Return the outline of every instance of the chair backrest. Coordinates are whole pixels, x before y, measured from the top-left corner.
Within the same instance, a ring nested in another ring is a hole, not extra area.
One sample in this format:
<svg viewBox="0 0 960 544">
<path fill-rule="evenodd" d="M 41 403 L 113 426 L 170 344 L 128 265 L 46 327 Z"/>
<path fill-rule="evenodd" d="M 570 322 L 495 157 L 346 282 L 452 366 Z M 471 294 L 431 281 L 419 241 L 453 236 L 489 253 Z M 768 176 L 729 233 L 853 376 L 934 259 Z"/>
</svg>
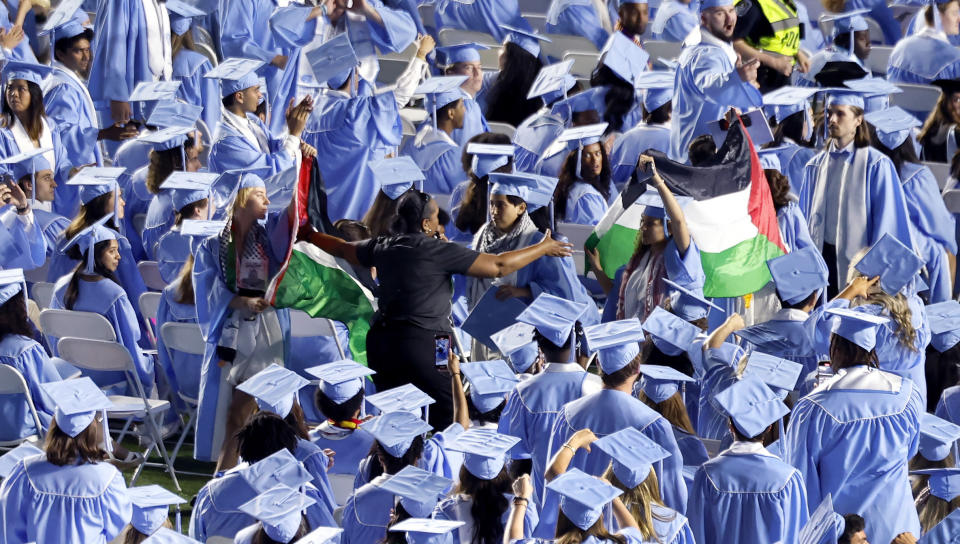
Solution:
<svg viewBox="0 0 960 544">
<path fill-rule="evenodd" d="M 542 34 L 546 33 L 546 17 L 545 13 L 523 13 L 522 15 L 530 24 L 534 30 Z"/>
<path fill-rule="evenodd" d="M 590 78 L 594 69 L 599 61 L 599 54 L 595 53 L 585 53 L 571 52 L 564 55 L 563 60 L 573 60 L 574 62 L 569 73 L 577 77 L 581 77 Z"/>
<path fill-rule="evenodd" d="M 158 311 L 158 307 L 162 296 L 162 294 L 158 292 L 146 292 L 141 294 L 138 303 L 141 314 L 145 319 L 156 319 Z"/>
<path fill-rule="evenodd" d="M 438 42 L 441 46 L 461 44 L 464 43 L 475 43 L 495 47 L 500 45 L 496 39 L 488 33 L 449 28 L 439 30 Z"/>
<path fill-rule="evenodd" d="M 881 27 L 877 21 L 869 16 L 865 16 L 863 17 L 867 24 L 872 44 L 884 44 L 884 34 Z"/>
<path fill-rule="evenodd" d="M 545 15 L 548 11 L 551 4 L 551 0 L 518 0 L 518 5 L 526 18 L 526 13 L 535 14 L 540 14 Z"/>
<path fill-rule="evenodd" d="M 198 52 L 205 56 L 210 62 L 213 67 L 217 67 L 219 63 L 217 56 L 213 48 L 206 44 L 195 44 Z"/>
<path fill-rule="evenodd" d="M 58 338 L 71 337 L 89 339 L 111 342 L 116 342 L 116 334 L 110 322 L 102 315 L 90 312 L 56 309 L 45 309 L 40 314 L 41 325 L 46 336 Z"/>
<path fill-rule="evenodd" d="M 488 122 L 490 132 L 505 135 L 511 138 L 516 134 L 516 128 L 512 125 L 507 123 L 499 122 Z"/>
<path fill-rule="evenodd" d="M 140 261 L 137 266 L 145 285 L 150 289 L 156 291 L 161 291 L 166 287 L 167 283 L 163 279 L 160 273 L 158 261 Z"/>
<path fill-rule="evenodd" d="M 164 345 L 167 349 L 184 353 L 196 355 L 203 355 L 205 348 L 205 343 L 199 325 L 192 323 L 183 323 L 169 322 L 163 324 L 160 329 L 160 337 L 163 339 Z"/>
<path fill-rule="evenodd" d="M 888 62 L 893 50 L 893 46 L 887 46 L 877 45 L 871 47 L 870 54 L 867 60 L 867 68 L 876 75 L 885 75 L 888 66 Z"/>
<path fill-rule="evenodd" d="M 195 45 L 199 45 L 202 44 L 212 48 L 214 44 L 214 42 L 210 34 L 207 29 L 203 27 L 198 25 L 193 25 L 192 29 Z"/>
<path fill-rule="evenodd" d="M 570 243 L 574 246 L 574 250 L 582 251 L 585 243 L 592 233 L 595 227 L 591 225 L 583 225 L 572 223 L 559 223 L 556 230 L 567 237 Z"/>
<path fill-rule="evenodd" d="M 435 22 L 435 7 L 433 3 L 420 4 L 417 9 L 424 27 L 429 30 L 435 30 L 436 23 Z"/>
<path fill-rule="evenodd" d="M 55 284 L 47 282 L 37 282 L 32 285 L 30 292 L 31 298 L 35 301 L 41 310 L 46 309 L 50 307 L 55 288 Z"/>
<path fill-rule="evenodd" d="M 890 95 L 890 106 L 898 106 L 915 114 L 919 114 L 920 119 L 925 119 L 927 115 L 934 107 L 941 93 L 940 88 L 930 85 L 906 84 L 897 84 L 903 92 L 901 93 Z"/>
<path fill-rule="evenodd" d="M 351 474 L 332 473 L 328 473 L 328 477 L 336 503 L 343 506 L 353 491 L 355 475 Z"/>
<path fill-rule="evenodd" d="M 60 357 L 72 364 L 82 369 L 100 371 L 118 371 L 136 374 L 130 352 L 122 345 L 113 341 L 94 340 L 85 338 L 64 337 L 59 340 L 57 346 Z"/>
<path fill-rule="evenodd" d="M 4 364 L 0 364 L 0 395 L 20 394 L 24 395 L 26 401 L 34 421 L 35 428 L 35 432 L 38 436 L 42 431 L 42 426 L 36 410 L 35 404 L 26 381 L 20 372 L 12 366 Z"/>
<path fill-rule="evenodd" d="M 291 337 L 335 336 L 336 334 L 333 324 L 329 319 L 319 318 L 314 318 L 302 310 L 290 310 L 290 331 Z"/>
<path fill-rule="evenodd" d="M 657 58 L 672 59 L 678 57 L 682 50 L 682 43 L 669 41 L 657 40 L 650 40 L 643 42 L 643 49 L 649 54 L 652 61 L 656 61 Z"/>
<path fill-rule="evenodd" d="M 382 85 L 390 85 L 394 84 L 407 67 L 408 61 L 401 59 L 381 58 L 379 61 L 379 71 L 377 77 L 377 81 Z"/>
<path fill-rule="evenodd" d="M 925 162 L 921 163 L 930 169 L 936 180 L 941 191 L 945 188 L 947 182 L 950 175 L 950 166 L 948 163 L 932 162 Z"/>
<path fill-rule="evenodd" d="M 42 266 L 28 270 L 24 270 L 24 277 L 28 283 L 44 282 L 47 281 L 48 272 L 50 260 L 48 259 Z"/>
<path fill-rule="evenodd" d="M 402 134 L 405 136 L 414 136 L 416 133 L 416 128 L 414 124 L 410 120 L 406 118 L 401 116 Z"/>
<path fill-rule="evenodd" d="M 478 50 L 482 69 L 486 70 L 497 71 L 499 70 L 499 61 L 500 49 L 492 47 L 484 50 Z"/>
<path fill-rule="evenodd" d="M 588 39 L 581 36 L 557 34 L 545 34 L 552 42 L 542 42 L 541 47 L 542 52 L 553 59 L 562 59 L 564 55 L 571 52 L 586 53 L 598 53 L 597 47 Z"/>
</svg>

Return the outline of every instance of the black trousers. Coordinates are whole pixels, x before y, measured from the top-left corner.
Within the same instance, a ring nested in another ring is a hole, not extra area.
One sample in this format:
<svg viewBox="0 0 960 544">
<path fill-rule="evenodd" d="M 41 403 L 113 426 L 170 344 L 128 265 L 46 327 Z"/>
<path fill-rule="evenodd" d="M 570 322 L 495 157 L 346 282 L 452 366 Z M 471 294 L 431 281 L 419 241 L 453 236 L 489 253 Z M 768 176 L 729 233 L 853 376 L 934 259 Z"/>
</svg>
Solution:
<svg viewBox="0 0 960 544">
<path fill-rule="evenodd" d="M 823 243 L 822 255 L 827 266 L 828 272 L 827 300 L 832 300 L 846 285 L 846 278 L 839 278 L 837 275 L 837 258 L 836 247 L 830 244 Z"/>
<path fill-rule="evenodd" d="M 372 377 L 378 392 L 411 383 L 429 395 L 436 401 L 429 409 L 429 422 L 437 432 L 442 430 L 452 422 L 453 418 L 452 394 L 449 375 L 440 373 L 435 366 L 435 336 L 444 332 L 425 329 L 403 321 L 392 321 L 378 320 L 372 326 L 367 336 L 367 354 L 369 367 L 377 372 Z"/>
</svg>

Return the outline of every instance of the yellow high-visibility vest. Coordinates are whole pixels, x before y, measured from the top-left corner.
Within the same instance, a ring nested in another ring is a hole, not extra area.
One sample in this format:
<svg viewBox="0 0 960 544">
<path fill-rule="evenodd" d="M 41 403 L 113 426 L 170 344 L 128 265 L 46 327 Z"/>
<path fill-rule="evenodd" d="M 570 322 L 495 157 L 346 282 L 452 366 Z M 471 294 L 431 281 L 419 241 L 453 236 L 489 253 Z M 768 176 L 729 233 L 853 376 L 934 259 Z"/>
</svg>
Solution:
<svg viewBox="0 0 960 544">
<path fill-rule="evenodd" d="M 765 17 L 770 24 L 774 32 L 773 36 L 763 36 L 756 44 L 747 37 L 747 41 L 751 46 L 765 51 L 779 54 L 789 57 L 793 57 L 799 52 L 800 34 L 800 22 L 795 7 L 787 0 L 750 0 L 758 3 Z M 738 4 L 743 0 L 738 0 Z"/>
</svg>

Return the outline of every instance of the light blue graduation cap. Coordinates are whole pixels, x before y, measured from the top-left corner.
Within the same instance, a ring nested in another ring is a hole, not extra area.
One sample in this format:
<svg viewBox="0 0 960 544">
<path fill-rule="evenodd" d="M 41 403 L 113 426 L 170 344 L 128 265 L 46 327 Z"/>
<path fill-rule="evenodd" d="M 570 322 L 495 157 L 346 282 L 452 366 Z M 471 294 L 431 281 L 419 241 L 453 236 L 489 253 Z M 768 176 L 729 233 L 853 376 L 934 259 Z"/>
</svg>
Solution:
<svg viewBox="0 0 960 544">
<path fill-rule="evenodd" d="M 181 234 L 186 235 L 191 237 L 191 241 L 190 246 L 192 254 L 196 255 L 202 242 L 209 237 L 217 235 L 222 232 L 226 224 L 226 220 L 183 220 L 181 223 Z"/>
<path fill-rule="evenodd" d="M 302 511 L 315 504 L 315 500 L 297 490 L 281 485 L 279 485 L 264 492 L 247 502 L 239 506 L 239 510 L 259 520 L 265 534 L 276 542 L 290 542 L 299 530 L 302 522 Z"/>
<path fill-rule="evenodd" d="M 851 106 L 859 108 L 862 110 L 865 109 L 865 105 L 863 93 L 853 90 L 833 89 L 828 92 L 827 107 L 838 106 Z"/>
<path fill-rule="evenodd" d="M 639 371 L 643 376 L 641 386 L 644 394 L 654 402 L 659 404 L 667 400 L 680 391 L 680 384 L 686 382 L 695 382 L 695 379 L 677 370 L 667 366 L 657 365 L 643 364 L 639 366 Z"/>
<path fill-rule="evenodd" d="M 749 356 L 743 373 L 743 377 L 754 377 L 761 380 L 783 398 L 796 387 L 797 382 L 803 372 L 803 365 L 792 361 L 757 351 L 753 351 Z"/>
<path fill-rule="evenodd" d="M 384 413 L 361 424 L 359 428 L 371 434 L 388 454 L 396 458 L 402 457 L 410 447 L 414 439 L 432 429 L 427 422 L 409 412 L 400 411 Z"/>
<path fill-rule="evenodd" d="M 925 475 L 929 476 L 928 482 L 931 495 L 935 496 L 945 501 L 949 502 L 960 495 L 960 468 L 937 468 L 933 469 L 928 469 L 911 471 L 911 474 L 918 475 Z"/>
<path fill-rule="evenodd" d="M 883 291 L 888 294 L 894 296 L 916 276 L 924 265 L 924 261 L 913 251 L 893 236 L 885 233 L 855 265 L 855 269 L 868 278 L 880 276 L 879 284 Z"/>
<path fill-rule="evenodd" d="M 645 71 L 635 76 L 634 86 L 636 89 L 645 90 L 643 101 L 643 107 L 648 112 L 652 112 L 672 100 L 674 87 L 675 75 L 675 71 Z"/>
<path fill-rule="evenodd" d="M 112 403 L 95 383 L 88 376 L 75 379 L 43 383 L 39 385 L 47 398 L 56 406 L 54 416 L 57 427 L 73 439 L 87 428 L 94 420 L 97 411 L 105 410 L 114 407 Z"/>
<path fill-rule="evenodd" d="M 421 190 L 425 176 L 417 164 L 407 155 L 393 158 L 387 158 L 369 162 L 368 166 L 372 172 L 382 191 L 392 200 L 396 200 L 402 195 L 413 187 L 415 182 Z"/>
<path fill-rule="evenodd" d="M 544 292 L 539 296 L 522 312 L 517 316 L 516 321 L 531 325 L 545 338 L 556 346 L 564 346 L 568 341 L 576 322 L 588 309 L 587 304 L 564 299 Z"/>
<path fill-rule="evenodd" d="M 131 487 L 127 489 L 127 494 L 133 506 L 130 524 L 139 532 L 146 535 L 151 535 L 157 531 L 168 518 L 169 506 L 183 504 L 187 501 L 158 485 L 147 485 L 149 486 Z"/>
<path fill-rule="evenodd" d="M 956 535 L 960 534 L 960 508 L 951 513 L 932 529 L 925 534 L 918 540 L 918 544 L 954 544 L 956 541 Z"/>
<path fill-rule="evenodd" d="M 535 57 L 539 57 L 541 50 L 540 42 L 552 43 L 552 40 L 547 37 L 534 32 L 523 30 L 509 25 L 501 24 L 500 28 L 508 32 L 504 40 L 504 44 L 509 43 L 514 43 Z"/>
<path fill-rule="evenodd" d="M 51 37 L 51 45 L 58 39 L 72 37 L 77 35 L 83 31 L 79 21 L 75 17 L 77 11 L 81 9 L 84 0 L 63 0 L 48 15 L 41 29 L 40 36 L 52 31 L 56 31 L 56 38 Z M 63 27 L 64 27 L 72 22 L 82 29 L 77 34 L 61 34 L 58 28 Z"/>
<path fill-rule="evenodd" d="M 920 418 L 920 430 L 919 451 L 924 458 L 930 461 L 940 461 L 946 459 L 950 454 L 954 445 L 960 438 L 960 426 L 924 411 Z"/>
<path fill-rule="evenodd" d="M 284 418 L 289 414 L 295 402 L 298 391 L 310 383 L 309 381 L 294 372 L 276 364 L 272 364 L 237 386 L 237 389 L 254 397 L 260 410 L 274 413 Z"/>
<path fill-rule="evenodd" d="M 810 294 L 827 286 L 829 273 L 828 269 L 819 251 L 813 248 L 808 247 L 792 251 L 787 254 L 767 261 L 767 265 L 775 284 L 779 297 L 789 304 L 796 304 L 807 298 Z"/>
<path fill-rule="evenodd" d="M 952 300 L 926 306 L 927 319 L 930 326 L 931 338 L 930 345 L 941 353 L 946 351 L 960 342 L 960 304 L 956 301 Z"/>
<path fill-rule="evenodd" d="M 774 117 L 777 124 L 782 123 L 788 116 L 801 112 L 806 112 L 809 106 L 808 102 L 815 94 L 821 90 L 815 87 L 807 87 L 785 86 L 763 95 L 763 103 L 765 112 L 768 117 Z"/>
<path fill-rule="evenodd" d="M 671 453 L 633 427 L 629 427 L 596 440 L 592 445 L 610 456 L 613 462 L 613 471 L 618 480 L 629 489 L 633 489 L 646 480 L 653 468 L 654 464 L 670 457 Z"/>
<path fill-rule="evenodd" d="M 802 527 L 798 536 L 797 544 L 831 544 L 837 542 L 844 532 L 845 525 L 842 518 L 834 510 L 832 496 L 829 492 L 811 514 L 806 524 Z"/>
<path fill-rule="evenodd" d="M 27 290 L 25 280 L 22 269 L 21 268 L 11 269 L 0 270 L 0 305 L 2 305 L 22 291 L 26 297 Z"/>
<path fill-rule="evenodd" d="M 836 317 L 833 323 L 831 332 L 844 338 L 854 343 L 866 351 L 872 351 L 876 344 L 876 334 L 879 327 L 888 323 L 891 319 L 846 308 L 832 308 L 825 311 Z"/>
<path fill-rule="evenodd" d="M 660 307 L 656 307 L 642 324 L 643 330 L 649 333 L 654 344 L 660 351 L 669 356 L 675 356 L 685 352 L 701 332 L 699 328 L 678 316 Z"/>
<path fill-rule="evenodd" d="M 161 190 L 171 191 L 171 198 L 174 210 L 179 211 L 188 205 L 209 197 L 214 183 L 220 178 L 218 174 L 207 172 L 190 172 L 178 171 L 170 174 L 160 187 Z"/>
<path fill-rule="evenodd" d="M 366 397 L 366 401 L 383 413 L 398 412 L 400 411 L 412 413 L 417 412 L 422 408 L 426 408 L 437 401 L 411 383 L 408 383 L 401 386 L 386 390 Z M 427 419 L 427 414 L 425 413 L 425 419 Z"/>
<path fill-rule="evenodd" d="M 459 435 L 445 448 L 449 450 L 463 452 L 464 456 L 463 466 L 475 477 L 485 480 L 491 480 L 497 477 L 503 469 L 507 456 L 507 452 L 521 440 L 516 437 L 499 433 L 489 429 L 470 428 Z"/>
<path fill-rule="evenodd" d="M 558 179 L 553 177 L 523 172 L 506 173 L 493 172 L 489 173 L 490 194 L 498 194 L 516 196 L 524 200 L 528 207 L 528 211 L 534 211 L 551 203 Z"/>
<path fill-rule="evenodd" d="M 454 481 L 412 465 L 409 465 L 387 479 L 374 485 L 399 497 L 400 501 L 407 513 L 414 517 L 428 517 L 431 513 L 439 500 L 453 485 Z"/>
<path fill-rule="evenodd" d="M 711 310 L 711 308 L 725 314 L 723 309 L 706 299 L 703 295 L 692 291 L 675 282 L 664 276 L 663 281 L 671 290 L 670 297 L 672 311 L 680 317 L 688 321 L 692 321 L 707 317 Z"/>
<path fill-rule="evenodd" d="M 743 119 L 743 127 L 749 135 L 755 147 L 759 147 L 773 141 L 773 135 L 768 121 L 762 109 L 754 109 L 741 114 L 741 119 Z M 728 131 L 735 126 L 726 121 L 726 118 L 707 122 L 707 128 L 715 143 L 720 144 L 726 140 Z"/>
<path fill-rule="evenodd" d="M 422 517 L 420 518 L 408 518 L 389 527 L 389 532 L 402 532 L 407 533 L 408 537 L 412 534 L 425 537 L 445 535 L 456 529 L 466 524 L 462 521 L 435 519 Z"/>
<path fill-rule="evenodd" d="M 189 134 L 197 129 L 192 125 L 187 126 L 173 126 L 150 132 L 143 132 L 135 139 L 141 142 L 150 144 L 156 150 L 161 151 L 173 149 L 184 144 Z M 182 153 L 182 158 L 185 165 L 185 157 Z"/>
<path fill-rule="evenodd" d="M 497 169 L 509 163 L 509 158 L 514 155 L 514 146 L 511 144 L 507 145 L 472 143 L 468 143 L 466 150 L 467 153 L 473 155 L 471 170 L 478 178 L 482 178 Z"/>
<path fill-rule="evenodd" d="M 870 9 L 856 9 L 840 13 L 835 13 L 826 15 L 820 19 L 824 22 L 833 22 L 833 29 L 830 37 L 833 38 L 840 34 L 869 30 L 869 27 L 863 15 L 870 13 Z M 849 50 L 853 50 L 852 38 Z"/>
<path fill-rule="evenodd" d="M 458 63 L 469 62 L 481 62 L 479 51 L 490 49 L 485 45 L 474 43 L 464 43 L 462 44 L 452 45 L 437 47 L 436 50 L 442 60 L 438 62 L 447 67 Z"/>
<path fill-rule="evenodd" d="M 740 433 L 749 438 L 756 437 L 772 424 L 778 421 L 791 410 L 781 401 L 780 395 L 758 378 L 749 376 L 745 377 L 721 392 L 714 396 L 717 403 L 731 419 Z"/>
<path fill-rule="evenodd" d="M 28 176 L 31 178 L 31 203 L 36 203 L 36 173 L 43 170 L 50 170 L 51 166 L 44 156 L 45 153 L 53 151 L 53 148 L 41 148 L 39 149 L 29 149 L 18 154 L 0 159 L 0 164 L 5 164 L 9 165 L 14 179 L 18 181 Z"/>
<path fill-rule="evenodd" d="M 728 7 L 734 5 L 734 0 L 704 0 L 700 3 L 699 10 L 701 14 L 708 9 L 715 8 L 724 7 Z"/>
<path fill-rule="evenodd" d="M 22 80 L 31 82 L 39 86 L 41 86 L 44 79 L 52 72 L 52 68 L 42 65 L 34 63 L 14 60 L 8 60 L 3 67 L 3 76 L 4 84 L 8 86 L 11 81 L 18 80 Z"/>
<path fill-rule="evenodd" d="M 591 476 L 573 467 L 547 484 L 548 489 L 560 495 L 560 509 L 566 517 L 580 529 L 587 530 L 594 525 L 601 516 L 606 505 L 622 494 L 619 489 L 595 477 Z"/>
<path fill-rule="evenodd" d="M 166 0 L 166 6 L 169 14 L 171 30 L 178 36 L 185 34 L 191 27 L 193 18 L 202 17 L 206 14 L 196 7 L 182 0 Z"/>
<path fill-rule="evenodd" d="M 259 79 L 255 71 L 265 64 L 262 60 L 235 57 L 225 59 L 216 67 L 206 73 L 203 77 L 220 80 L 222 98 L 252 87 L 259 86 Z"/>
<path fill-rule="evenodd" d="M 511 297 L 503 300 L 497 298 L 497 286 L 490 286 L 476 303 L 461 325 L 462 330 L 479 342 L 491 349 L 496 348 L 490 339 L 491 334 L 515 322 L 517 316 L 523 312 L 526 306 L 520 299 Z"/>
<path fill-rule="evenodd" d="M 279 485 L 297 489 L 311 481 L 313 477 L 287 448 L 281 448 L 280 450 L 261 460 L 240 470 L 241 477 L 258 493 L 262 493 Z"/>
<path fill-rule="evenodd" d="M 345 359 L 305 369 L 305 372 L 321 380 L 320 389 L 330 400 L 339 405 L 356 396 L 364 387 L 364 378 L 377 373 L 373 370 L 354 361 Z"/>
<path fill-rule="evenodd" d="M 142 542 L 145 544 L 201 544 L 200 542 L 181 533 L 172 529 L 162 527 Z"/>
<path fill-rule="evenodd" d="M 603 373 L 608 375 L 618 371 L 631 363 L 640 353 L 640 345 L 645 337 L 639 319 L 633 318 L 620 320 L 603 323 L 583 328 L 587 347 L 591 352 L 597 352 L 598 363 Z"/>
<path fill-rule="evenodd" d="M 634 204 L 645 206 L 642 214 L 646 216 L 663 220 L 667 219 L 663 200 L 656 188 L 648 184 L 645 191 L 634 202 Z M 682 208 L 694 199 L 686 196 L 673 195 L 678 204 Z"/>
<path fill-rule="evenodd" d="M 118 198 L 118 180 L 126 172 L 124 167 L 94 167 L 90 166 L 82 169 L 68 181 L 67 185 L 78 186 L 80 199 L 82 204 L 87 204 L 94 199 L 111 191 L 115 191 L 115 211 Z"/>
<path fill-rule="evenodd" d="M 336 527 L 318 527 L 299 540 L 297 540 L 295 544 L 331 544 L 338 542 L 343 529 Z"/>
<path fill-rule="evenodd" d="M 635 86 L 637 77 L 647 70 L 647 63 L 650 55 L 621 32 L 613 32 L 601 52 L 601 63 L 609 68 L 621 79 L 631 85 Z"/>
<path fill-rule="evenodd" d="M 608 122 L 571 127 L 563 131 L 558 138 L 559 141 L 566 142 L 567 148 L 571 150 L 577 149 L 576 170 L 576 175 L 578 179 L 582 179 L 581 174 L 582 152 L 586 146 L 602 142 L 602 138 L 608 126 Z"/>
<path fill-rule="evenodd" d="M 510 366 L 503 360 L 498 360 L 466 362 L 460 364 L 461 371 L 470 383 L 469 393 L 474 405 L 482 414 L 492 411 L 505 401 L 506 395 L 515 388 L 519 381 Z"/>
<path fill-rule="evenodd" d="M 436 118 L 438 110 L 456 101 L 462 99 L 465 95 L 459 86 L 468 79 L 468 76 L 444 76 L 442 77 L 431 77 L 420 84 L 413 94 L 425 96 L 425 105 L 427 110 L 431 112 L 434 126 L 436 128 Z"/>
<path fill-rule="evenodd" d="M 883 110 L 871 112 L 865 115 L 864 119 L 875 127 L 878 138 L 883 145 L 891 150 L 895 150 L 909 138 L 914 128 L 922 126 L 921 122 L 908 112 L 897 106 L 893 106 Z"/>
<path fill-rule="evenodd" d="M 35 445 L 29 442 L 22 442 L 21 444 L 0 456 L 0 479 L 6 479 L 21 460 L 38 455 L 44 454 L 44 451 Z"/>
<path fill-rule="evenodd" d="M 146 124 L 163 128 L 170 127 L 179 127 L 194 126 L 199 119 L 203 110 L 202 106 L 190 104 L 176 100 L 170 100 L 158 103 L 153 109 L 147 119 Z"/>
<path fill-rule="evenodd" d="M 604 100 L 606 88 L 602 87 L 594 87 L 590 89 L 584 90 L 557 102 L 551 107 L 551 112 L 568 120 L 572 120 L 573 114 L 591 111 L 596 111 L 602 115 L 605 110 L 605 105 Z"/>
<path fill-rule="evenodd" d="M 292 3 L 274 10 L 270 17 L 268 24 L 272 32 L 273 37 L 285 48 L 298 48 L 307 44 L 316 34 L 316 19 L 308 19 L 313 8 L 297 3 Z"/>
<path fill-rule="evenodd" d="M 778 149 L 766 149 L 758 151 L 758 156 L 761 168 L 765 170 L 769 169 L 771 170 L 782 171 L 782 166 L 780 160 L 779 161 Z"/>
<path fill-rule="evenodd" d="M 144 81 L 137 84 L 126 101 L 131 102 L 146 102 L 162 100 L 173 100 L 177 91 L 180 86 L 181 81 Z"/>
<path fill-rule="evenodd" d="M 347 33 L 341 33 L 323 43 L 323 45 L 307 52 L 306 56 L 317 81 L 325 82 L 330 89 L 338 89 L 345 84 L 359 63 L 359 60 Z"/>
<path fill-rule="evenodd" d="M 62 251 L 66 251 L 71 247 L 75 245 L 80 249 L 81 254 L 87 253 L 87 260 L 84 269 L 84 273 L 89 274 L 95 274 L 95 245 L 100 242 L 108 240 L 116 240 L 118 235 L 113 229 L 104 226 L 106 222 L 114 217 L 114 213 L 109 213 L 95 223 L 84 229 L 74 236 L 64 247 Z"/>
<path fill-rule="evenodd" d="M 527 99 L 531 99 L 537 97 L 542 97 L 545 104 L 549 104 L 558 99 L 565 96 L 566 92 L 576 84 L 576 79 L 569 73 L 574 63 L 574 59 L 569 59 L 564 61 L 542 67 L 538 73 L 528 92 Z"/>
<path fill-rule="evenodd" d="M 525 323 L 515 323 L 489 336 L 491 340 L 502 355 L 506 357 L 515 372 L 520 373 L 526 372 L 536 361 L 539 354 L 539 349 L 534 339 L 534 327 Z"/>
</svg>

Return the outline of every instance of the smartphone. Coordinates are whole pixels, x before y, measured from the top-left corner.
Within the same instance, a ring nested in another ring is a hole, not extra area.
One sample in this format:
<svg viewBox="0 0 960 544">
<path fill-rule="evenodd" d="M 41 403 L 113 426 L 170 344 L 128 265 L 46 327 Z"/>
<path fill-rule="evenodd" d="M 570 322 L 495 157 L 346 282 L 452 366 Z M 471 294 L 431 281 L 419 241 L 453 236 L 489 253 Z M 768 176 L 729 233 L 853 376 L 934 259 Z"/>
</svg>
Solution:
<svg viewBox="0 0 960 544">
<path fill-rule="evenodd" d="M 447 370 L 450 355 L 451 343 L 451 337 L 447 334 L 435 336 L 435 366 L 437 370 Z"/>
</svg>

